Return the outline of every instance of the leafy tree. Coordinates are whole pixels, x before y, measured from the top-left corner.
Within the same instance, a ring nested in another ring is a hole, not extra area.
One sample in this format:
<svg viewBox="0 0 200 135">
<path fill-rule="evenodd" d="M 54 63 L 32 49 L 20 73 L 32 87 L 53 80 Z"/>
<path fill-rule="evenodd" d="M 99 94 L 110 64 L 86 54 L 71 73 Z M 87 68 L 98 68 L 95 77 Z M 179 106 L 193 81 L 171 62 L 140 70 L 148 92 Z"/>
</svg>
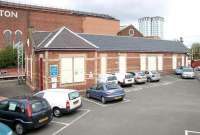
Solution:
<svg viewBox="0 0 200 135">
<path fill-rule="evenodd" d="M 191 48 L 192 58 L 195 60 L 200 59 L 200 43 L 193 43 Z"/>
</svg>

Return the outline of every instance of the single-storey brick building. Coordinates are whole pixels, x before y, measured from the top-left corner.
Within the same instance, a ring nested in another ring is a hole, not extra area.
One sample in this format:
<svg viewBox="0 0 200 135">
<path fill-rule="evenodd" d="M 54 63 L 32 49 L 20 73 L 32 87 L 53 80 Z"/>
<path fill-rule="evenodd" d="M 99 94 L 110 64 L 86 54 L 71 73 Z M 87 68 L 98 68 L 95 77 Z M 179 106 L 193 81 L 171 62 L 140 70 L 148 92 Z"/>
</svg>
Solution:
<svg viewBox="0 0 200 135">
<path fill-rule="evenodd" d="M 48 32 L 42 31 L 35 31 L 31 32 L 29 37 L 31 42 L 26 47 L 26 77 L 27 83 L 33 90 L 38 89 L 40 90 L 50 88 L 72 88 L 82 90 L 84 90 L 96 83 L 97 78 L 99 74 L 130 71 L 151 70 L 156 70 L 165 73 L 170 73 L 178 66 L 187 65 L 187 48 L 180 42 L 176 41 L 156 40 L 126 36 L 97 35 L 92 34 L 76 33 L 65 27 L 63 27 L 56 30 Z"/>
</svg>

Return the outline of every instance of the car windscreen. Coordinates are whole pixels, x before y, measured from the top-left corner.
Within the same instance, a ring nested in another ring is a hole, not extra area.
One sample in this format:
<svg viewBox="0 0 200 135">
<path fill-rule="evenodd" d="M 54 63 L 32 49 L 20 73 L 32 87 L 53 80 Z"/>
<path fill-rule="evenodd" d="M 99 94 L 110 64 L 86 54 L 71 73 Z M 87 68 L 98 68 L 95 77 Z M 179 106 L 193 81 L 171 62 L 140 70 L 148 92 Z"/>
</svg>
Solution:
<svg viewBox="0 0 200 135">
<path fill-rule="evenodd" d="M 110 76 L 106 79 L 109 81 L 117 80 L 116 76 Z"/>
<path fill-rule="evenodd" d="M 145 76 L 144 72 L 138 72 L 137 74 L 140 76 Z"/>
<path fill-rule="evenodd" d="M 106 84 L 106 90 L 119 89 L 119 86 L 118 85 L 114 83 L 109 83 L 111 84 Z"/>
<path fill-rule="evenodd" d="M 182 72 L 193 72 L 193 69 L 188 68 L 186 68 L 182 70 L 184 71 Z"/>
<path fill-rule="evenodd" d="M 36 113 L 41 111 L 41 110 L 49 108 L 49 103 L 48 105 L 47 101 L 43 100 L 42 101 L 36 100 L 32 101 L 31 100 L 32 113 Z"/>
<path fill-rule="evenodd" d="M 124 78 L 129 79 L 135 77 L 131 74 L 128 74 L 124 76 L 126 77 Z"/>
<path fill-rule="evenodd" d="M 158 72 L 156 71 L 151 71 L 152 74 L 158 74 Z"/>
<path fill-rule="evenodd" d="M 80 97 L 80 96 L 79 92 L 73 92 L 69 93 L 69 99 L 72 100 L 77 98 Z"/>
</svg>

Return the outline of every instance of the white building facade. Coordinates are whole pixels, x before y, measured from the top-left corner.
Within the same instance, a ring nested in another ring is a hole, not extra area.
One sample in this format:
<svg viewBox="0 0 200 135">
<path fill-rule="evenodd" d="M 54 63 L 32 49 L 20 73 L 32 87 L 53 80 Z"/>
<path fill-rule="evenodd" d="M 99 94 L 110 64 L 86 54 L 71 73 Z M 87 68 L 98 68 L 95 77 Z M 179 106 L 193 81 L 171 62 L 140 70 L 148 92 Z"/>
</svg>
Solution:
<svg viewBox="0 0 200 135">
<path fill-rule="evenodd" d="M 139 29 L 141 33 L 145 36 L 151 36 L 160 37 L 162 39 L 164 36 L 163 30 L 164 28 L 164 18 L 162 17 L 157 16 L 155 17 L 145 17 L 141 18 L 138 20 L 139 24 Z"/>
</svg>

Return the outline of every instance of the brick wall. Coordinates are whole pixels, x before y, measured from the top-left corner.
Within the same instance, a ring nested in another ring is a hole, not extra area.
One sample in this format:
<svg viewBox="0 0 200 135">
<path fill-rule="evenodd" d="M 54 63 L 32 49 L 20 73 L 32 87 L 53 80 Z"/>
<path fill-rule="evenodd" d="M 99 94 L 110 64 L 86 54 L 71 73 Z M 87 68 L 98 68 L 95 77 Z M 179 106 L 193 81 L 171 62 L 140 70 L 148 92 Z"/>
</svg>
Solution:
<svg viewBox="0 0 200 135">
<path fill-rule="evenodd" d="M 129 26 L 128 27 L 124 29 L 117 33 L 119 34 L 116 35 L 125 36 L 129 36 L 129 30 L 132 29 L 134 30 L 134 34 L 133 37 L 143 37 L 143 36 L 136 28 L 131 25 Z"/>
</svg>

